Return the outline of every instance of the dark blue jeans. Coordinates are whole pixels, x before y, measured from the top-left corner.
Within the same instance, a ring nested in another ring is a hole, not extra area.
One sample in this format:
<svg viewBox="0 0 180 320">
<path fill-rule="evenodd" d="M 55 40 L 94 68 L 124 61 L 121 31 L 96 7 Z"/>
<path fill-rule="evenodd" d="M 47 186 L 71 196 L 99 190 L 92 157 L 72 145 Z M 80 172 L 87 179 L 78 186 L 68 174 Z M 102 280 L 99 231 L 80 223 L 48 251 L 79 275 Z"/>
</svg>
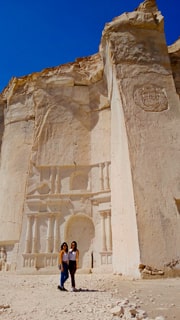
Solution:
<svg viewBox="0 0 180 320">
<path fill-rule="evenodd" d="M 68 269 L 68 264 L 64 262 L 63 263 L 63 272 L 61 269 L 60 280 L 60 286 L 63 287 L 64 287 L 64 284 L 66 280 L 67 280 L 69 276 Z"/>
</svg>

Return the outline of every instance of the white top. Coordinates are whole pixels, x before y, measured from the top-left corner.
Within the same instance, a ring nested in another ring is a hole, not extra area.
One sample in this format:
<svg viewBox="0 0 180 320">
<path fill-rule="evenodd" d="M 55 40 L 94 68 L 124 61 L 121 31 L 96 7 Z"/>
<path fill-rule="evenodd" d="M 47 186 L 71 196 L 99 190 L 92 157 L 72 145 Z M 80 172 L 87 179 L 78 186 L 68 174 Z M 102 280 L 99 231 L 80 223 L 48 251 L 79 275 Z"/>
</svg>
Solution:
<svg viewBox="0 0 180 320">
<path fill-rule="evenodd" d="M 64 262 L 68 262 L 69 258 L 68 256 L 68 252 L 64 252 L 62 258 L 63 263 Z"/>
<path fill-rule="evenodd" d="M 76 251 L 72 251 L 72 249 L 70 249 L 69 252 L 69 260 L 74 261 L 76 261 Z"/>
</svg>

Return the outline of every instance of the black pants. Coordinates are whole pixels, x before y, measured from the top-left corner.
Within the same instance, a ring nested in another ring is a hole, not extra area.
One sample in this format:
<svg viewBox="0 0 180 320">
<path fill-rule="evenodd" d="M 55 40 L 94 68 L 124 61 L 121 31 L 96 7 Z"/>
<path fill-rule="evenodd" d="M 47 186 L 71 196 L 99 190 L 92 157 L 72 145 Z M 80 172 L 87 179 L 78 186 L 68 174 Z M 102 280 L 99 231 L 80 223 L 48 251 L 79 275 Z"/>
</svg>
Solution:
<svg viewBox="0 0 180 320">
<path fill-rule="evenodd" d="M 70 260 L 69 263 L 69 270 L 71 278 L 71 284 L 74 289 L 75 287 L 75 279 L 76 265 L 76 261 Z"/>
</svg>

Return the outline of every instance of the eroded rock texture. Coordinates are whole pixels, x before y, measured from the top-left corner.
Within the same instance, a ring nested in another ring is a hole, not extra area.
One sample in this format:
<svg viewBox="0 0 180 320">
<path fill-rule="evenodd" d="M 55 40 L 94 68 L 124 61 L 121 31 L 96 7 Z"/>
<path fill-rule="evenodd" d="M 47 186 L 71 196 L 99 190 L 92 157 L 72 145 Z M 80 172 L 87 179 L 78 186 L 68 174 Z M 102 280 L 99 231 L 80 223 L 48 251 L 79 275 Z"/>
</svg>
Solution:
<svg viewBox="0 0 180 320">
<path fill-rule="evenodd" d="M 58 250 L 61 242 L 77 240 L 80 251 L 80 265 L 81 269 L 111 271 L 130 276 L 140 277 L 139 264 L 147 265 L 166 274 L 165 266 L 172 265 L 170 261 L 178 261 L 180 242 L 180 173 L 179 148 L 180 139 L 179 126 L 180 115 L 179 90 L 179 46 L 167 48 L 164 35 L 162 14 L 157 9 L 155 1 L 149 0 L 142 3 L 134 12 L 125 13 L 106 25 L 103 31 L 99 53 L 86 58 L 78 59 L 72 63 L 44 70 L 19 79 L 13 78 L 0 96 L 1 112 L 0 116 L 1 154 L 0 179 L 1 183 L 0 200 L 0 243 L 6 247 L 7 257 L 6 269 L 13 268 L 26 272 L 33 272 L 38 269 L 57 271 Z M 172 271 L 177 275 L 179 271 L 177 263 Z"/>
<path fill-rule="evenodd" d="M 176 88 L 178 94 L 180 95 L 180 39 L 178 39 L 174 44 L 168 47 L 168 50 L 170 58 L 172 70 Z"/>
</svg>

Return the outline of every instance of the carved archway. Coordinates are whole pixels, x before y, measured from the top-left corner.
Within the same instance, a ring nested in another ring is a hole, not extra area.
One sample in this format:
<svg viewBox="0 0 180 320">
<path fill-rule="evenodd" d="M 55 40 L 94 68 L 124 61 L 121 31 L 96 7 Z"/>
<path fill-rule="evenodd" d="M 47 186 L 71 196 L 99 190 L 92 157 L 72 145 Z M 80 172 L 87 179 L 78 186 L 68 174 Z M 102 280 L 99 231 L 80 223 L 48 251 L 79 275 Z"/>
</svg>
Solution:
<svg viewBox="0 0 180 320">
<path fill-rule="evenodd" d="M 92 257 L 93 241 L 95 233 L 95 230 L 94 225 L 91 218 L 83 214 L 78 214 L 71 216 L 67 222 L 65 229 L 65 238 L 69 245 L 70 247 L 70 245 L 73 240 L 77 241 L 80 254 L 79 267 L 82 268 L 91 268 L 92 266 Z"/>
</svg>

